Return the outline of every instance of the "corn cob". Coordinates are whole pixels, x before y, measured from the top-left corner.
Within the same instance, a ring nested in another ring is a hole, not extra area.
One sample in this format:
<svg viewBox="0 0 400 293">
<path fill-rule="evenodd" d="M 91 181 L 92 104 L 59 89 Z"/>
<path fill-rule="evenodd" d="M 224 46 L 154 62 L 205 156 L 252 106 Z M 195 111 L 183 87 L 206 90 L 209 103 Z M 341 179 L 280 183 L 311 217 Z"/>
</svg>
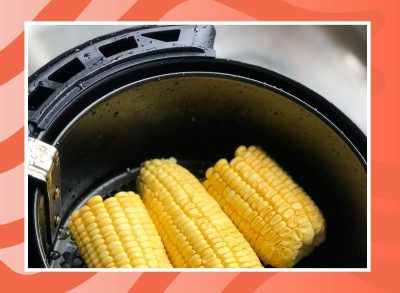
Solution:
<svg viewBox="0 0 400 293">
<path fill-rule="evenodd" d="M 187 170 L 171 160 L 152 160 L 144 163 L 140 171 L 137 183 L 140 192 L 151 217 L 159 230 L 162 239 L 165 245 L 167 253 L 174 267 L 188 267 L 195 268 L 210 267 L 215 268 L 230 267 L 262 267 L 257 256 L 249 244 L 216 202 L 206 191 L 199 181 Z"/>
<path fill-rule="evenodd" d="M 262 261 L 275 267 L 291 267 L 308 254 L 325 239 L 325 221 L 320 211 L 309 196 L 299 187 L 283 169 L 260 149 L 253 146 L 247 147 L 241 146 L 235 151 L 235 158 L 229 162 L 224 159 L 219 160 L 214 167 L 208 169 L 206 173 L 206 180 L 202 183 L 206 189 L 217 201 L 250 243 Z"/>
<path fill-rule="evenodd" d="M 69 224 L 69 228 L 74 239 L 88 267 L 105 268 L 124 268 L 147 267 L 155 268 L 172 267 L 166 254 L 163 244 L 157 231 L 143 203 L 138 195 L 132 192 L 119 192 L 113 197 L 109 198 L 104 201 L 101 196 L 95 196 L 90 199 L 87 204 L 72 214 Z"/>
</svg>

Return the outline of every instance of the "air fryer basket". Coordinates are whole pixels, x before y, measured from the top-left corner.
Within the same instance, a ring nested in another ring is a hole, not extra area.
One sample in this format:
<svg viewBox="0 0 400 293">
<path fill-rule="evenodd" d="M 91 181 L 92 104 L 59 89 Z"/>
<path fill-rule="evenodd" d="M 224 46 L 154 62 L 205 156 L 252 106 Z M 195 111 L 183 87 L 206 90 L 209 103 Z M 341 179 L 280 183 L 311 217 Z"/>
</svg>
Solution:
<svg viewBox="0 0 400 293">
<path fill-rule="evenodd" d="M 235 148 L 240 145 L 259 145 L 281 164 L 310 195 L 321 209 L 327 220 L 327 240 L 308 257 L 299 263 L 296 267 L 341 268 L 366 268 L 367 256 L 367 237 L 366 144 L 365 136 L 337 109 L 321 97 L 289 79 L 264 69 L 232 61 L 215 59 L 211 48 L 214 31 L 212 27 L 175 26 L 135 29 L 104 37 L 65 55 L 51 64 L 50 72 L 43 70 L 29 80 L 32 93 L 29 98 L 30 111 L 29 116 L 30 137 L 34 137 L 56 147 L 60 157 L 61 190 L 60 223 L 54 238 L 48 230 L 52 223 L 48 212 L 52 204 L 43 188 L 34 180 L 29 180 L 29 266 L 80 267 L 84 265 L 78 251 L 65 226 L 70 214 L 95 193 L 106 197 L 120 190 L 135 190 L 135 181 L 140 163 L 148 159 L 175 157 L 179 163 L 187 167 L 200 179 L 204 178 L 205 170 L 220 158 L 232 158 Z M 86 50 L 105 55 L 101 48 L 132 37 L 137 46 L 113 55 L 102 65 L 82 62 Z M 151 54 L 136 54 L 135 50 L 140 49 L 140 37 L 146 34 L 155 36 L 160 31 L 180 31 L 176 40 L 153 40 L 166 43 L 161 51 L 150 50 Z M 76 77 L 70 77 L 67 82 L 60 78 L 57 85 L 51 78 L 65 64 L 65 57 L 68 64 L 77 58 L 85 69 Z M 50 95 L 38 102 L 38 88 L 49 88 Z M 186 34 L 187 40 L 178 39 Z M 177 46 L 184 50 L 176 51 Z"/>
</svg>

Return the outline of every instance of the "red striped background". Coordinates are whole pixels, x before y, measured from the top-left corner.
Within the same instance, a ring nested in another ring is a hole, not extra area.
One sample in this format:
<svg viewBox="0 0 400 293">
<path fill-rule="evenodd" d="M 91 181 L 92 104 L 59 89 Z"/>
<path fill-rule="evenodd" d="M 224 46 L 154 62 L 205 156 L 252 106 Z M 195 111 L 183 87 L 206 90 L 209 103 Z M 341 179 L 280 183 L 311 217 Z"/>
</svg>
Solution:
<svg viewBox="0 0 400 293">
<path fill-rule="evenodd" d="M 86 292 L 92 290 L 98 292 L 257 292 L 300 292 L 400 292 L 400 283 L 394 277 L 400 263 L 400 236 L 398 232 L 400 212 L 400 191 L 396 183 L 400 178 L 400 148 L 398 111 L 400 104 L 396 88 L 399 64 L 398 52 L 400 52 L 398 36 L 400 25 L 398 14 L 399 8 L 395 1 L 360 0 L 350 1 L 341 0 L 331 1 L 305 0 L 256 0 L 252 1 L 232 0 L 162 0 L 117 0 L 113 1 L 99 0 L 43 0 L 31 1 L 15 0 L 11 1 L 1 0 L 0 19 L 0 211 L 0 276 L 3 281 L 2 290 L 17 292 L 64 292 L 70 290 L 76 292 Z M 372 273 L 152 273 L 42 273 L 26 274 L 23 270 L 23 90 L 24 39 L 23 24 L 25 20 L 236 20 L 372 20 Z"/>
</svg>

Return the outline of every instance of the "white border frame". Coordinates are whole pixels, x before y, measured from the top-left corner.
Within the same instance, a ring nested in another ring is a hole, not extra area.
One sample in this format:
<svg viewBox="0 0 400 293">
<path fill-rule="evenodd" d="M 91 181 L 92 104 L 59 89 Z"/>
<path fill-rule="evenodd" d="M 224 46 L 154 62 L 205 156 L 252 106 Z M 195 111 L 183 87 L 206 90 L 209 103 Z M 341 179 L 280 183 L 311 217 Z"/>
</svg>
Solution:
<svg viewBox="0 0 400 293">
<path fill-rule="evenodd" d="M 24 24 L 24 128 L 24 150 L 25 154 L 24 165 L 24 271 L 28 273 L 37 272 L 137 272 L 226 272 L 297 272 L 371 272 L 371 22 L 369 21 L 156 21 L 55 21 L 25 21 Z M 165 269 L 131 268 L 127 269 L 119 268 L 108 269 L 78 268 L 28 268 L 28 248 L 26 244 L 28 237 L 28 210 L 27 206 L 28 198 L 28 176 L 26 159 L 29 155 L 27 147 L 28 129 L 28 98 L 28 40 L 29 26 L 56 25 L 130 25 L 151 25 L 157 25 L 207 24 L 214 25 L 325 25 L 367 25 L 367 31 L 367 238 L 367 268 L 277 268 L 255 269 L 214 269 L 210 268 L 204 269 L 189 269 L 181 268 Z"/>
</svg>

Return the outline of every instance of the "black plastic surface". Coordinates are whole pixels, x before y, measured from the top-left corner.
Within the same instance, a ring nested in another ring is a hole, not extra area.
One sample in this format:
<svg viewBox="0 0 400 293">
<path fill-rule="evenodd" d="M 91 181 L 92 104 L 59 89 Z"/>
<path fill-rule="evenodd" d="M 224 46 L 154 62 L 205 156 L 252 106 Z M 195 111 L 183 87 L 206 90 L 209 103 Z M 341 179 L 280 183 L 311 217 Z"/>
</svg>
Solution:
<svg viewBox="0 0 400 293">
<path fill-rule="evenodd" d="M 171 58 L 176 58 L 192 56 L 214 58 L 216 52 L 212 49 L 215 36 L 215 30 L 213 26 L 184 25 L 186 26 L 148 26 L 136 27 L 100 37 L 87 42 L 68 51 L 51 61 L 32 75 L 29 79 L 28 91 L 29 95 L 29 123 L 41 130 L 46 129 L 49 123 L 58 113 L 58 104 L 66 105 L 73 100 L 74 95 L 86 88 L 86 81 L 95 76 L 103 78 L 108 74 L 114 74 L 119 65 L 124 64 L 135 66 L 156 60 L 165 60 Z M 41 117 L 46 117 L 45 121 Z"/>
</svg>

